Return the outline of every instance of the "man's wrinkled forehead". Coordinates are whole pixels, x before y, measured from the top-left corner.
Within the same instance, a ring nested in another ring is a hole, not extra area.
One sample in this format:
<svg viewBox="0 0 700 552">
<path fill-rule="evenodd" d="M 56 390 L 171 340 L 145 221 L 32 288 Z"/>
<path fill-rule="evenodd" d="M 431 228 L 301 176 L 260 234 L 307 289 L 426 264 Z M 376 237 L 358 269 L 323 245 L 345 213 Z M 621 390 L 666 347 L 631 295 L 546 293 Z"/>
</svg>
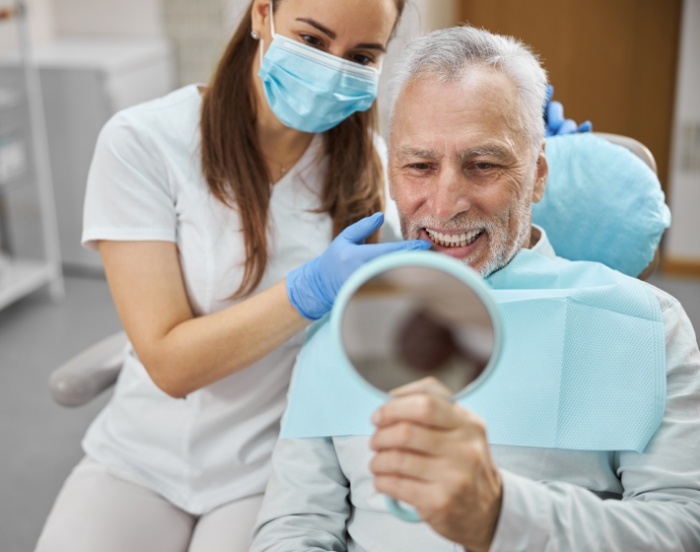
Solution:
<svg viewBox="0 0 700 552">
<path fill-rule="evenodd" d="M 436 159 L 450 148 L 457 149 L 453 154 L 465 161 L 483 156 L 488 156 L 497 160 L 511 157 L 517 146 L 528 139 L 517 97 L 517 89 L 508 76 L 488 68 L 469 71 L 461 79 L 446 81 L 427 76 L 409 82 L 400 90 L 393 107 L 390 134 L 390 153 L 393 158 L 413 158 Z"/>
</svg>

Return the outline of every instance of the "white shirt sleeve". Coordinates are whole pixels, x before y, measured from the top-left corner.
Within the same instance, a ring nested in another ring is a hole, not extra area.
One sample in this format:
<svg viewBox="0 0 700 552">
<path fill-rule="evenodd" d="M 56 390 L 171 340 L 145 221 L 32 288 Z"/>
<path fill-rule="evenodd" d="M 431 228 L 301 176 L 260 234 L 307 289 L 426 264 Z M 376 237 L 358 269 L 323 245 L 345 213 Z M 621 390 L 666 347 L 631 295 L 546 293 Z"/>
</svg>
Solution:
<svg viewBox="0 0 700 552">
<path fill-rule="evenodd" d="M 254 532 L 251 552 L 273 552 L 307 550 L 322 551 L 346 551 L 346 523 L 350 515 L 349 496 L 349 483 L 342 471 L 332 440 L 328 438 L 312 439 L 282 439 L 277 442 L 273 455 L 273 470 Z"/>
<path fill-rule="evenodd" d="M 663 307 L 667 357 L 667 403 L 662 424 L 643 453 L 619 452 L 614 455 L 615 469 L 624 489 L 622 500 L 603 500 L 587 489 L 565 482 L 537 482 L 502 470 L 504 495 L 501 514 L 490 552 L 548 551 L 633 550 L 638 552 L 679 551 L 700 551 L 700 404 L 700 354 L 692 325 L 677 300 L 672 300 Z"/>
<path fill-rule="evenodd" d="M 158 149 L 146 132 L 147 125 L 138 124 L 138 120 L 134 114 L 120 112 L 107 122 L 99 135 L 89 173 L 84 206 L 82 243 L 87 248 L 95 248 L 97 240 L 111 240 L 136 241 L 147 240 L 176 241 L 176 201 L 174 192 L 170 189 L 166 166 Z"/>
</svg>

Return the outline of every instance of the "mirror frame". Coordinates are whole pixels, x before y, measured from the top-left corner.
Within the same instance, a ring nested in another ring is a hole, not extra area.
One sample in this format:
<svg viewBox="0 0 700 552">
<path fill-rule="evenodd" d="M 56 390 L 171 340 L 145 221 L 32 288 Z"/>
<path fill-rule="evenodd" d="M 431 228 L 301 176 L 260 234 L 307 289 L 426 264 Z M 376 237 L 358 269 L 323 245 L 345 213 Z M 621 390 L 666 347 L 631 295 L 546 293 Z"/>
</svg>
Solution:
<svg viewBox="0 0 700 552">
<path fill-rule="evenodd" d="M 347 355 L 342 338 L 342 321 L 347 306 L 357 290 L 372 278 L 390 270 L 403 267 L 423 267 L 442 271 L 467 285 L 483 303 L 492 321 L 494 334 L 492 355 L 482 373 L 473 381 L 450 397 L 450 401 L 457 401 L 485 382 L 500 359 L 504 343 L 504 329 L 501 313 L 490 288 L 479 274 L 464 263 L 445 254 L 429 251 L 406 251 L 387 254 L 376 258 L 357 269 L 342 286 L 333 305 L 330 316 L 330 328 L 333 345 L 340 350 L 345 360 L 366 387 L 386 398 L 391 395 L 375 387 L 359 374 Z"/>
</svg>

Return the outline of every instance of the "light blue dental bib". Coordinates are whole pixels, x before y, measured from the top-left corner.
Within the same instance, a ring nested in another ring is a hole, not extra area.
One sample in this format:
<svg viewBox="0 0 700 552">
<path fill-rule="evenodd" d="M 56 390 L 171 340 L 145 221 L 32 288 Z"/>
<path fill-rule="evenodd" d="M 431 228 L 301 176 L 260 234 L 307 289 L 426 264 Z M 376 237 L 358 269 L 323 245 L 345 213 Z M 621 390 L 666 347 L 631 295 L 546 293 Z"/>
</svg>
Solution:
<svg viewBox="0 0 700 552">
<path fill-rule="evenodd" d="M 643 450 L 661 422 L 665 404 L 666 384 L 664 332 L 658 300 L 645 284 L 597 263 L 558 261 L 529 250 L 521 250 L 507 267 L 487 278 L 502 314 L 504 325 L 504 350 L 494 372 L 482 385 L 458 402 L 484 419 L 491 444 L 583 450 Z M 387 400 L 385 395 L 368 387 L 355 373 L 331 336 L 328 316 L 312 327 L 297 361 L 280 438 L 303 438 L 373 434 L 374 429 L 369 416 Z"/>
</svg>

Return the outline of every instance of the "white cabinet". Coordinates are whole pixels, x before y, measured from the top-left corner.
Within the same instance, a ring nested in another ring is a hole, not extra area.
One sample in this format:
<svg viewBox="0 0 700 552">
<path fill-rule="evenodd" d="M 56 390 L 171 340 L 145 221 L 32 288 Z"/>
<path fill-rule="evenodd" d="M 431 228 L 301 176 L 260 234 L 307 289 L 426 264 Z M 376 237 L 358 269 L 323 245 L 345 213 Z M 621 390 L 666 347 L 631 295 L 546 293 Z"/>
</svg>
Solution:
<svg viewBox="0 0 700 552">
<path fill-rule="evenodd" d="M 30 54 L 29 34 L 22 2 L 17 0 L 14 9 L 6 9 L 0 13 L 2 19 L 12 19 L 16 26 L 18 40 L 14 72 L 0 66 L 0 309 L 47 285 L 53 298 L 60 299 L 64 294 L 57 226 L 39 76 Z"/>
<path fill-rule="evenodd" d="M 58 228 L 63 264 L 66 268 L 92 272 L 102 270 L 98 254 L 81 248 L 82 210 L 87 176 L 96 140 L 100 130 L 112 114 L 121 109 L 165 94 L 173 88 L 174 82 L 172 50 L 166 41 L 153 39 L 60 39 L 36 45 L 34 51 L 41 78 L 48 140 L 58 219 Z M 10 55 L 0 56 L 0 71 L 8 74 L 17 69 L 17 60 Z"/>
</svg>

